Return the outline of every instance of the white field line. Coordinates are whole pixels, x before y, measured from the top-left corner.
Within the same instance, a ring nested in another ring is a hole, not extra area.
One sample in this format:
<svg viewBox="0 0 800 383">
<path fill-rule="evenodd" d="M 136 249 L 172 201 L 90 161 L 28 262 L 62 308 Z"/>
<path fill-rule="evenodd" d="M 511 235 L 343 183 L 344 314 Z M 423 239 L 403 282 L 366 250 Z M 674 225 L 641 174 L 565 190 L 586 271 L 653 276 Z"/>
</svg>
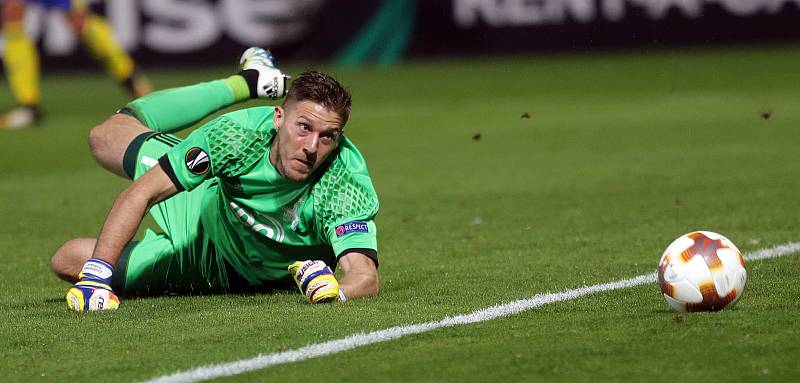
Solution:
<svg viewBox="0 0 800 383">
<path fill-rule="evenodd" d="M 203 366 L 151 379 L 144 383 L 180 383 L 197 382 L 216 378 L 236 375 L 277 365 L 301 361 L 345 351 L 368 345 L 397 339 L 406 336 L 426 332 L 445 327 L 480 322 L 511 315 L 552 303 L 570 300 L 591 294 L 633 287 L 658 281 L 656 272 L 598 285 L 587 286 L 556 293 L 539 294 L 529 298 L 497 305 L 467 314 L 447 317 L 438 321 L 392 327 L 367 333 L 357 333 L 344 338 L 305 346 L 300 348 L 231 362 Z M 800 242 L 793 242 L 751 252 L 744 257 L 748 261 L 765 259 L 789 255 L 800 251 Z"/>
</svg>

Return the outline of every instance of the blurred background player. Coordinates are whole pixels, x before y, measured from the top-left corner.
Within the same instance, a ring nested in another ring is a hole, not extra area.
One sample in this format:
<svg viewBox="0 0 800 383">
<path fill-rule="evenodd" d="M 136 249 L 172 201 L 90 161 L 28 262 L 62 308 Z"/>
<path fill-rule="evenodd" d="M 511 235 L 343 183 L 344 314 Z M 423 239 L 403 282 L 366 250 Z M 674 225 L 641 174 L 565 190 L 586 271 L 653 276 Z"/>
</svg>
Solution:
<svg viewBox="0 0 800 383">
<path fill-rule="evenodd" d="M 93 57 L 104 65 L 109 74 L 123 85 L 134 99 L 151 92 L 151 85 L 144 76 L 137 72 L 133 60 L 117 41 L 109 24 L 104 18 L 90 11 L 86 0 L 6 0 L 2 3 L 2 31 L 5 42 L 5 47 L 3 59 L 6 75 L 17 104 L 14 108 L 0 115 L 0 128 L 9 129 L 19 129 L 35 125 L 41 118 L 39 76 L 40 78 L 39 56 L 34 42 L 25 34 L 24 21 L 27 4 L 39 4 L 47 8 L 59 11 L 66 17 L 70 26 Z"/>
</svg>

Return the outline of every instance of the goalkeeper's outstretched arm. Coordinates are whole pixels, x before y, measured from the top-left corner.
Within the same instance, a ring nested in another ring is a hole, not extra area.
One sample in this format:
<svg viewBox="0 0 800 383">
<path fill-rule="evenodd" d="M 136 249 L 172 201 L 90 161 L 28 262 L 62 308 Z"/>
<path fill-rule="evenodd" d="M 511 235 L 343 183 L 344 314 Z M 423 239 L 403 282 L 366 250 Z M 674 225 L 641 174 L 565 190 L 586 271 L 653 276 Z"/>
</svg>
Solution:
<svg viewBox="0 0 800 383">
<path fill-rule="evenodd" d="M 97 241 L 92 257 L 103 260 L 113 266 L 115 266 L 125 246 L 131 241 L 148 210 L 154 205 L 170 197 L 178 192 L 177 188 L 159 163 L 133 182 L 130 186 L 119 195 L 106 218 Z"/>
<path fill-rule="evenodd" d="M 339 282 L 340 288 L 345 296 L 350 299 L 379 294 L 379 277 L 377 267 L 372 259 L 365 255 L 357 252 L 352 252 L 344 255 L 339 258 L 339 265 L 342 269 L 344 275 Z"/>
<path fill-rule="evenodd" d="M 177 193 L 177 189 L 167 174 L 157 165 L 133 182 L 131 186 L 120 194 L 108 215 L 93 250 L 92 257 L 86 261 L 78 276 L 78 281 L 68 291 L 66 298 L 68 308 L 79 311 L 110 310 L 116 309 L 120 303 L 110 287 L 113 277 L 113 270 L 126 244 L 130 242 L 148 209 L 155 204 Z M 67 274 L 62 270 L 56 274 Z"/>
</svg>

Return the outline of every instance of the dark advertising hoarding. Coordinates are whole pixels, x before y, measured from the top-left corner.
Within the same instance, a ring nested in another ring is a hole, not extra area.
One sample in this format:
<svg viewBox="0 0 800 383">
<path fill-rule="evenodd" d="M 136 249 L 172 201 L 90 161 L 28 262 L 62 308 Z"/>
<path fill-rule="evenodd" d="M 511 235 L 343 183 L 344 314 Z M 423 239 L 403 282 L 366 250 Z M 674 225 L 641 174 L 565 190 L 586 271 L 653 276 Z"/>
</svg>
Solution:
<svg viewBox="0 0 800 383">
<path fill-rule="evenodd" d="M 356 0 L 109 0 L 93 4 L 94 9 L 107 16 L 122 44 L 141 62 L 147 64 L 191 63 L 204 64 L 230 63 L 247 45 L 269 46 L 280 60 L 326 60 L 346 64 L 369 62 L 391 63 L 406 57 L 490 54 L 683 44 L 705 44 L 797 40 L 800 36 L 800 0 L 419 0 L 360 1 Z M 91 62 L 80 48 L 79 40 L 56 11 L 32 6 L 26 16 L 28 33 L 37 40 L 46 63 L 55 62 L 67 67 Z"/>
</svg>

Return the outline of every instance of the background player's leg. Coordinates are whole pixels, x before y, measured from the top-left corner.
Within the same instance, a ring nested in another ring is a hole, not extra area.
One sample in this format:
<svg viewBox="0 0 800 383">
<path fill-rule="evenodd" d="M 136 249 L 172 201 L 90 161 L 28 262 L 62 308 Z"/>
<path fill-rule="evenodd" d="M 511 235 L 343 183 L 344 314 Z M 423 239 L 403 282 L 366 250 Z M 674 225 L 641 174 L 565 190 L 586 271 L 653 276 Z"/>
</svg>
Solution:
<svg viewBox="0 0 800 383">
<path fill-rule="evenodd" d="M 102 123 L 91 130 L 89 136 L 89 144 L 92 155 L 99 164 L 113 173 L 125 178 L 129 177 L 123 166 L 125 153 L 130 145 L 136 137 L 152 131 L 143 125 L 140 121 L 133 117 L 122 113 L 117 113 L 108 118 Z"/>
<path fill-rule="evenodd" d="M 91 258 L 96 242 L 96 238 L 75 238 L 64 243 L 54 254 L 51 258 L 51 268 L 56 275 L 63 280 L 73 283 L 78 281 L 77 277 L 86 261 Z"/>
<path fill-rule="evenodd" d="M 39 56 L 34 43 L 25 33 L 23 21 L 26 7 L 24 2 L 19 0 L 6 0 L 0 4 L 2 8 L 2 19 L 3 37 L 5 41 L 5 47 L 3 60 L 9 84 L 18 106 L 0 117 L 0 128 L 17 129 L 29 126 L 37 122 L 40 118 L 38 107 L 40 98 L 39 79 Z"/>
<path fill-rule="evenodd" d="M 151 92 L 152 87 L 147 79 L 135 70 L 135 65 L 133 59 L 122 47 L 116 38 L 110 25 L 102 16 L 92 13 L 84 6 L 75 6 L 66 14 L 71 26 L 93 57 L 103 65 L 108 73 L 128 90 L 132 97 L 137 98 Z"/>
</svg>

